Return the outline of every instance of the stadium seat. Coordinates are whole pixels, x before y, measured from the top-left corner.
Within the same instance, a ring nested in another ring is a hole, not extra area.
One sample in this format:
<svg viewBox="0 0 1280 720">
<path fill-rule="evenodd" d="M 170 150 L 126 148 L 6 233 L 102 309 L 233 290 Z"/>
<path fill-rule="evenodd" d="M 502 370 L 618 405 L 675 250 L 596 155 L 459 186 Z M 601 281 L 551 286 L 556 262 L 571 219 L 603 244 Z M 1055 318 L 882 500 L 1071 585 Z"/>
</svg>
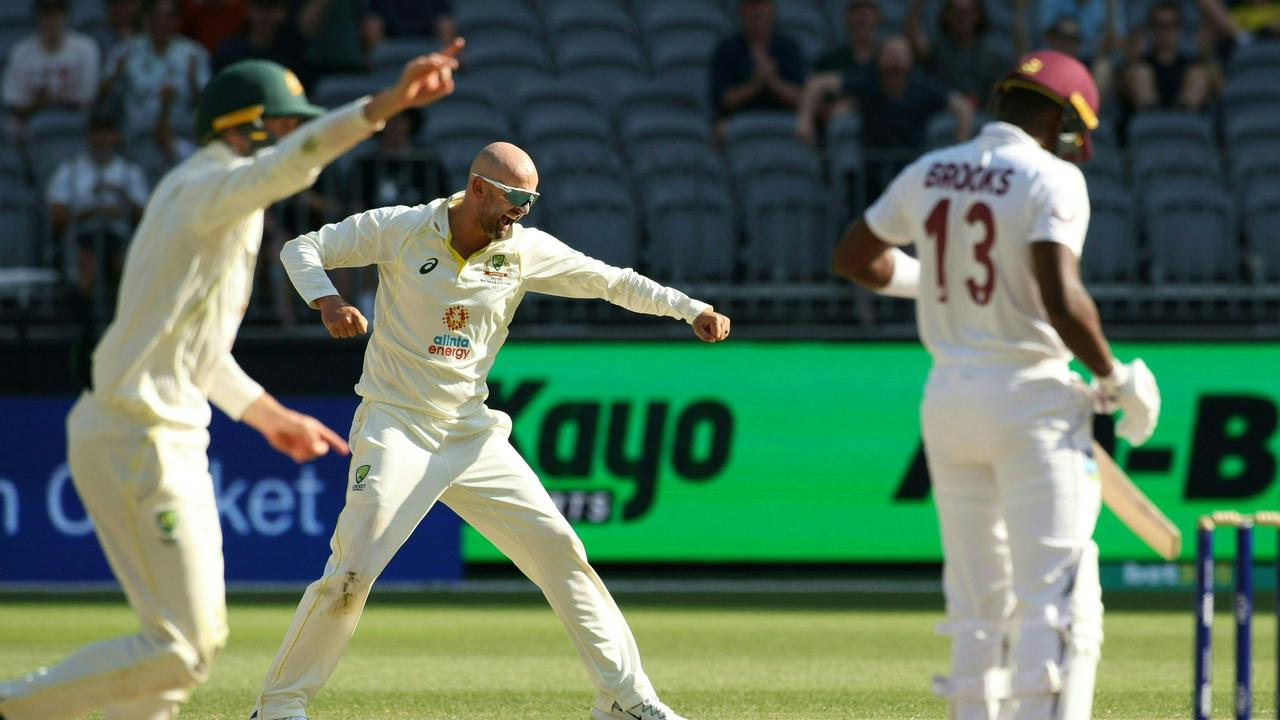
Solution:
<svg viewBox="0 0 1280 720">
<path fill-rule="evenodd" d="M 651 203 L 654 199 L 669 192 L 695 198 L 706 192 L 705 187 L 729 188 L 731 184 L 728 171 L 722 159 L 707 145 L 699 148 L 654 150 L 642 157 L 633 157 L 630 169 L 646 201 Z"/>
<path fill-rule="evenodd" d="M 1181 181 L 1167 180 L 1158 186 L 1147 190 L 1143 203 L 1143 228 L 1151 254 L 1152 280 L 1155 284 L 1214 283 L 1238 281 L 1239 260 L 1236 243 L 1233 204 L 1226 191 L 1211 183 L 1191 180 Z"/>
<path fill-rule="evenodd" d="M 425 115 L 422 131 L 425 138 L 429 133 L 432 125 L 441 122 L 447 123 L 451 120 L 460 119 L 467 121 L 474 117 L 478 123 L 484 123 L 497 117 L 505 126 L 506 122 L 500 111 L 486 92 L 477 88 L 468 86 L 457 86 L 452 94 L 424 109 Z"/>
<path fill-rule="evenodd" d="M 476 153 L 490 142 L 514 140 L 514 134 L 500 114 L 475 115 L 459 113 L 442 112 L 431 115 L 425 129 L 427 143 L 440 154 L 447 175 L 453 186 L 460 188 L 465 185 L 471 163 Z"/>
<path fill-rule="evenodd" d="M 556 44 L 556 59 L 561 78 L 590 90 L 603 105 L 611 107 L 614 98 L 619 89 L 643 80 L 646 75 L 644 60 L 639 45 L 633 42 L 618 42 L 606 44 L 578 43 L 569 41 Z"/>
<path fill-rule="evenodd" d="M 535 120 L 522 120 L 520 127 L 521 136 L 531 150 L 542 156 L 554 156 L 561 159 L 579 158 L 588 159 L 612 156 L 616 155 L 615 144 L 609 127 L 599 115 L 581 115 L 567 114 L 559 117 L 548 116 Z"/>
<path fill-rule="evenodd" d="M 1081 169 L 1085 174 L 1090 183 L 1094 178 L 1105 177 L 1113 179 L 1118 182 L 1123 182 L 1124 174 L 1124 164 L 1120 150 L 1112 146 L 1100 145 L 1095 145 L 1090 160 L 1081 165 Z"/>
<path fill-rule="evenodd" d="M 678 38 L 696 45 L 714 46 L 716 42 L 730 32 L 731 24 L 727 21 L 723 12 L 710 3 L 686 0 L 646 0 L 636 5 L 640 28 L 647 42 L 652 43 L 660 39 L 674 41 Z"/>
<path fill-rule="evenodd" d="M 651 34 L 647 40 L 652 67 L 655 77 L 672 87 L 699 99 L 705 107 L 708 103 L 707 97 L 709 85 L 708 67 L 716 47 L 716 39 L 700 31 L 694 32 L 670 29 L 658 34 Z"/>
<path fill-rule="evenodd" d="M 623 7 L 617 4 L 603 0 L 553 0 L 543 9 L 543 17 L 549 36 L 555 41 L 569 33 L 584 33 L 599 32 L 602 37 L 617 36 L 634 36 L 636 31 L 635 21 Z"/>
<path fill-rule="evenodd" d="M 794 113 L 783 111 L 745 111 L 730 115 L 725 126 L 725 143 L 733 152 L 747 152 L 752 146 L 762 143 L 775 144 L 779 142 L 797 141 L 795 134 L 796 121 Z"/>
<path fill-rule="evenodd" d="M 467 45 L 459 72 L 459 80 L 465 80 L 486 91 L 493 102 L 504 112 L 509 112 L 515 104 L 515 99 L 526 85 L 550 78 L 552 64 L 544 47 L 529 45 L 514 45 L 489 42 L 474 42 Z"/>
<path fill-rule="evenodd" d="M 692 113 L 682 114 L 654 115 L 640 114 L 621 117 L 621 134 L 629 157 L 637 159 L 656 154 L 694 153 L 699 149 L 712 146 L 711 132 L 705 117 Z"/>
<path fill-rule="evenodd" d="M 34 213 L 39 206 L 29 194 L 25 197 L 0 198 L 0 227 L 4 227 L 6 242 L 0 243 L 0 268 L 29 267 L 45 264 L 46 258 L 41 257 Z"/>
<path fill-rule="evenodd" d="M 615 104 L 618 116 L 622 118 L 645 115 L 658 115 L 696 113 L 705 116 L 703 109 L 705 90 L 702 95 L 696 96 L 662 82 L 645 80 L 626 85 L 619 90 Z"/>
<path fill-rule="evenodd" d="M 59 163 L 73 156 L 85 147 L 87 124 L 86 114 L 75 111 L 45 110 L 32 116 L 26 127 L 26 150 L 36 187 L 41 193 Z"/>
<path fill-rule="evenodd" d="M 825 10 L 821 4 L 821 0 L 784 0 L 777 3 L 775 25 L 780 33 L 798 42 L 809 63 L 833 45 L 833 35 L 829 30 L 830 26 L 825 16 Z"/>
<path fill-rule="evenodd" d="M 1127 144 L 1131 151 L 1150 143 L 1162 143 L 1168 141 L 1178 141 L 1211 146 L 1215 144 L 1213 125 L 1209 117 L 1193 113 L 1170 111 L 1151 111 L 1136 114 L 1130 121 L 1127 131 Z"/>
<path fill-rule="evenodd" d="M 639 257 L 639 245 L 633 204 L 625 185 L 618 181 L 604 181 L 597 179 L 591 182 L 572 182 L 559 184 L 550 199 L 554 207 L 549 231 L 570 246 L 590 256 L 619 267 L 636 267 Z"/>
<path fill-rule="evenodd" d="M 1234 78 L 1249 75 L 1268 75 L 1273 79 L 1280 70 L 1280 43 L 1273 41 L 1264 41 L 1251 43 L 1240 46 L 1235 49 L 1228 68 L 1228 76 Z"/>
<path fill-rule="evenodd" d="M 1261 75 L 1253 73 L 1240 77 L 1228 77 L 1223 96 L 1223 102 L 1226 108 L 1228 117 L 1251 108 L 1261 108 L 1275 112 L 1280 111 L 1280 84 L 1276 83 L 1273 76 Z"/>
<path fill-rule="evenodd" d="M 1245 197 L 1243 205 L 1243 224 L 1247 247 L 1255 281 L 1267 283 L 1280 282 L 1280 183 L 1255 184 Z"/>
<path fill-rule="evenodd" d="M 693 194 L 671 186 L 657 188 L 645 201 L 645 217 L 649 240 L 646 255 L 646 268 L 659 281 L 667 283 L 690 280 L 711 281 L 727 281 L 732 277 L 737 251 L 737 239 L 733 224 L 733 205 L 725 185 L 702 183 Z"/>
<path fill-rule="evenodd" d="M 831 119 L 826 126 L 826 160 L 837 197 L 842 199 L 847 215 L 852 215 L 861 211 L 866 203 L 865 192 L 858 182 L 863 167 L 864 157 L 863 148 L 861 140 L 862 124 L 861 116 L 855 112 L 839 114 Z"/>
<path fill-rule="evenodd" d="M 520 123 L 539 120 L 540 116 L 549 115 L 556 117 L 571 114 L 601 115 L 601 110 L 594 95 L 588 90 L 576 84 L 555 78 L 548 78 L 528 82 L 514 98 L 514 110 Z"/>
<path fill-rule="evenodd" d="M 318 81 L 313 91 L 308 94 L 313 103 L 326 108 L 335 108 L 367 95 L 380 91 L 384 86 L 379 80 L 369 75 L 351 73 L 323 75 Z"/>
<path fill-rule="evenodd" d="M 383 76 L 398 75 L 408 61 L 417 56 L 439 50 L 439 42 L 433 37 L 398 37 L 396 38 L 385 38 L 372 48 L 370 63 L 375 75 Z"/>
<path fill-rule="evenodd" d="M 829 280 L 830 247 L 833 242 L 826 188 L 801 171 L 794 174 L 780 167 L 775 174 L 759 177 L 744 188 L 745 204 L 744 211 L 747 242 L 742 256 L 747 279 L 779 282 L 809 282 Z"/>
<path fill-rule="evenodd" d="M 1215 145 L 1205 145 L 1195 141 L 1175 140 L 1150 141 L 1132 151 L 1131 156 L 1134 183 L 1140 186 L 1162 175 L 1189 175 L 1211 177 L 1217 177 L 1221 172 L 1221 160 Z"/>
<path fill-rule="evenodd" d="M 475 33 L 488 31 L 502 33 L 539 35 L 541 31 L 541 22 L 528 3 L 518 0 L 483 0 L 475 2 L 457 4 L 454 14 L 459 34 L 469 40 Z"/>
<path fill-rule="evenodd" d="M 1115 283 L 1134 282 L 1138 275 L 1138 251 L 1134 220 L 1135 216 L 1131 196 L 1122 188 L 1102 182 L 1090 185 L 1089 192 L 1091 207 L 1091 215 L 1081 263 L 1081 271 L 1084 278 L 1091 283 Z"/>
</svg>

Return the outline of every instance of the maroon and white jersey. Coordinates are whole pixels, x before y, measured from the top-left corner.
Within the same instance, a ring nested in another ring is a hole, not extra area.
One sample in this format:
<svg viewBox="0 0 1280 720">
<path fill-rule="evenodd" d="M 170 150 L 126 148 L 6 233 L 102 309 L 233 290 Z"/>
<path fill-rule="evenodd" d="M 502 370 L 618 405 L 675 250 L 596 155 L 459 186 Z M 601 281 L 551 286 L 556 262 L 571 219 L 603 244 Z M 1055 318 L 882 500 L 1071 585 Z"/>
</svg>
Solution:
<svg viewBox="0 0 1280 720">
<path fill-rule="evenodd" d="M 1048 321 L 1033 273 L 1030 248 L 1032 242 L 1049 241 L 1064 244 L 1080 257 L 1091 212 L 1085 182 L 1079 168 L 1043 149 L 1032 137 L 1014 125 L 992 121 L 974 140 L 928 153 L 906 168 L 864 215 L 873 234 L 894 245 L 915 245 L 922 266 L 917 310 L 921 338 L 938 366 L 1004 367 L 1014 371 L 1036 370 L 1056 375 L 1065 372 L 1071 354 Z"/>
</svg>

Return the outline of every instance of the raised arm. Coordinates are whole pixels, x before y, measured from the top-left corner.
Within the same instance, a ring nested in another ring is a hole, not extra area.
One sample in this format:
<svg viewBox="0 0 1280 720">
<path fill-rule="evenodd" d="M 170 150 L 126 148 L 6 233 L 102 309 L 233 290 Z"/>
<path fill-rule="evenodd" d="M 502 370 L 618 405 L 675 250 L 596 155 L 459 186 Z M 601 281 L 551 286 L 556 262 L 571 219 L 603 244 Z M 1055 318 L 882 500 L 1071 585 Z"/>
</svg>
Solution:
<svg viewBox="0 0 1280 720">
<path fill-rule="evenodd" d="M 217 174 L 214 187 L 201 189 L 206 216 L 212 221 L 253 211 L 295 194 L 311 185 L 325 166 L 382 127 L 386 120 L 407 108 L 425 106 L 451 93 L 453 88 L 452 70 L 458 66 L 455 57 L 464 43 L 459 39 L 445 51 L 417 57 L 406 64 L 397 83 L 369 99 L 358 100 L 310 122 L 293 132 L 278 144 L 238 161 L 229 172 Z"/>
</svg>

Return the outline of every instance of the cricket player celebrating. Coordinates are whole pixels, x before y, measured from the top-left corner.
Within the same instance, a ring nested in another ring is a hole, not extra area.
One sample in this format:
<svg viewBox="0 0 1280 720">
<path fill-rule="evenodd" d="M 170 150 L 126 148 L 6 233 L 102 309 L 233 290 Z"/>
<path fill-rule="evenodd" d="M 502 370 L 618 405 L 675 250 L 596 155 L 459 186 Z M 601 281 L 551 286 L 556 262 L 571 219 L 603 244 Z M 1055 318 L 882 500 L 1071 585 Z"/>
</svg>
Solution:
<svg viewBox="0 0 1280 720">
<path fill-rule="evenodd" d="M 86 647 L 54 666 L 0 685 L 0 716 L 9 720 L 54 720 L 77 717 L 103 707 L 104 720 L 168 720 L 193 689 L 208 678 L 210 666 L 227 635 L 219 519 L 206 454 L 211 401 L 228 415 L 257 429 L 273 447 L 301 463 L 334 450 L 347 453 L 345 441 L 313 418 L 285 409 L 237 366 L 230 351 L 250 294 L 265 207 L 310 186 L 325 165 L 361 141 L 402 109 L 427 104 L 451 92 L 458 42 L 445 53 L 410 60 L 396 86 L 327 114 L 309 103 L 297 78 L 280 64 L 251 60 L 229 66 L 210 82 L 201 96 L 195 120 L 204 148 L 166 175 L 154 192 L 127 254 L 117 315 L 94 353 L 93 390 L 82 395 L 68 418 L 69 463 L 78 494 L 94 522 L 103 550 L 141 624 L 139 633 Z M 276 147 L 263 147 L 276 137 L 284 138 Z"/>
<path fill-rule="evenodd" d="M 1100 488 L 1090 450 L 1092 411 L 1124 411 L 1117 433 L 1134 445 L 1144 443 L 1154 430 L 1161 400 L 1153 376 L 1139 359 L 1125 365 L 1114 359 L 1078 269 L 1090 211 L 1083 175 L 1067 158 L 1087 158 L 1099 104 L 1098 92 L 1086 68 L 1069 56 L 1047 50 L 1027 56 L 998 86 L 994 121 L 972 141 L 927 154 L 905 169 L 841 240 L 832 259 L 837 273 L 884 294 L 916 298 L 921 338 L 934 359 L 922 402 L 922 429 L 944 547 L 947 621 L 941 630 L 952 639 L 952 675 L 935 681 L 935 690 L 948 701 L 952 719 L 1088 720 L 1102 638 L 1102 610 L 1096 547 L 1091 537 L 1100 507 Z M 1081 383 L 1067 367 L 1073 354 L 1094 373 L 1095 391 Z M 917 246 L 919 261 L 894 247 L 910 244 Z"/>
<path fill-rule="evenodd" d="M 536 169 L 530 157 L 514 145 L 495 142 L 476 155 L 465 191 L 423 206 L 373 209 L 288 242 L 280 255 L 293 283 L 336 339 L 365 333 L 367 320 L 340 297 L 324 270 L 377 264 L 376 327 L 366 350 L 363 374 L 355 391 L 364 398 L 351 427 L 352 459 L 346 503 L 331 538 L 332 553 L 320 579 L 308 586 L 266 679 L 253 719 L 305 718 L 306 706 L 334 669 L 357 624 L 373 582 L 436 501 L 441 500 L 503 551 L 542 591 L 567 630 L 598 694 L 591 715 L 597 720 L 682 720 L 658 698 L 641 666 L 637 645 L 617 605 L 587 560 L 582 544 L 526 462 L 510 444 L 511 418 L 486 406 L 486 379 L 522 298 L 530 291 L 568 297 L 601 298 L 636 312 L 679 318 L 691 323 L 698 338 L 713 343 L 727 339 L 731 322 L 705 304 L 629 270 L 616 268 L 575 251 L 547 233 L 518 224 L 538 198 Z"/>
</svg>

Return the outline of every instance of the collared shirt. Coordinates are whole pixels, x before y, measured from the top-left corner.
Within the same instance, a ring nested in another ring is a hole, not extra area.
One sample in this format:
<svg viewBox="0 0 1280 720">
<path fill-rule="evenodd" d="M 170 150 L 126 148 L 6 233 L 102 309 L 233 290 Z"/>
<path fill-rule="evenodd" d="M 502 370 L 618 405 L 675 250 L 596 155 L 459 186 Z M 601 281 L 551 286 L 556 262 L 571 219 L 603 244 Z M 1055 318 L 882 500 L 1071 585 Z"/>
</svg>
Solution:
<svg viewBox="0 0 1280 720">
<path fill-rule="evenodd" d="M 362 115 L 366 97 L 302 126 L 276 145 L 244 158 L 220 141 L 212 142 L 166 175 L 153 193 L 126 256 L 116 315 L 94 353 L 93 390 L 95 398 L 144 422 L 186 427 L 206 427 L 210 418 L 209 400 L 236 420 L 263 390 L 236 365 L 230 351 L 249 299 L 262 230 L 264 207 L 311 186 L 322 167 L 378 129 Z"/>
<path fill-rule="evenodd" d="M 488 394 L 486 380 L 518 305 L 528 291 L 566 297 L 603 299 L 634 312 L 678 318 L 691 322 L 709 306 L 627 269 L 616 268 L 578 252 L 545 232 L 514 223 L 505 235 L 464 259 L 452 248 L 448 209 L 462 202 L 462 193 L 424 205 L 370 210 L 287 242 L 280 256 L 296 289 L 308 303 L 338 293 L 324 271 L 332 268 L 377 265 L 379 274 L 373 330 L 365 355 L 364 370 L 355 392 L 368 400 L 389 403 L 444 418 L 462 418 L 480 410 Z"/>
<path fill-rule="evenodd" d="M 174 35 L 163 52 L 157 52 L 150 37 L 145 34 L 132 37 L 116 46 L 106 64 L 109 72 L 114 72 L 118 64 L 122 63 L 120 80 L 124 83 L 123 98 L 126 134 L 130 136 L 154 130 L 162 104 L 161 89 L 167 85 L 174 89 L 173 112 L 175 116 L 186 116 L 195 103 L 190 76 L 194 71 L 196 92 L 206 84 L 210 77 L 210 66 L 208 54 L 203 47 L 187 38 Z"/>
<path fill-rule="evenodd" d="M 1065 244 L 1077 257 L 1081 254 L 1090 216 L 1090 207 L 1084 178 L 1078 167 L 1048 152 L 1023 130 L 1006 122 L 987 123 L 976 139 L 926 154 L 903 171 L 864 216 L 873 234 L 894 245 L 915 245 L 921 265 L 920 288 L 917 306 L 920 335 L 937 365 L 1023 369 L 1042 367 L 1064 374 L 1071 355 L 1047 319 L 1032 268 L 1029 244 L 1042 241 Z"/>
<path fill-rule="evenodd" d="M 3 91 L 4 104 L 11 107 L 25 107 L 31 104 L 40 91 L 44 90 L 54 102 L 73 104 L 89 104 L 98 92 L 99 50 L 93 40 L 79 32 L 67 31 L 59 49 L 49 52 L 35 35 L 26 38 L 16 44 L 10 52 L 4 74 Z"/>
</svg>

